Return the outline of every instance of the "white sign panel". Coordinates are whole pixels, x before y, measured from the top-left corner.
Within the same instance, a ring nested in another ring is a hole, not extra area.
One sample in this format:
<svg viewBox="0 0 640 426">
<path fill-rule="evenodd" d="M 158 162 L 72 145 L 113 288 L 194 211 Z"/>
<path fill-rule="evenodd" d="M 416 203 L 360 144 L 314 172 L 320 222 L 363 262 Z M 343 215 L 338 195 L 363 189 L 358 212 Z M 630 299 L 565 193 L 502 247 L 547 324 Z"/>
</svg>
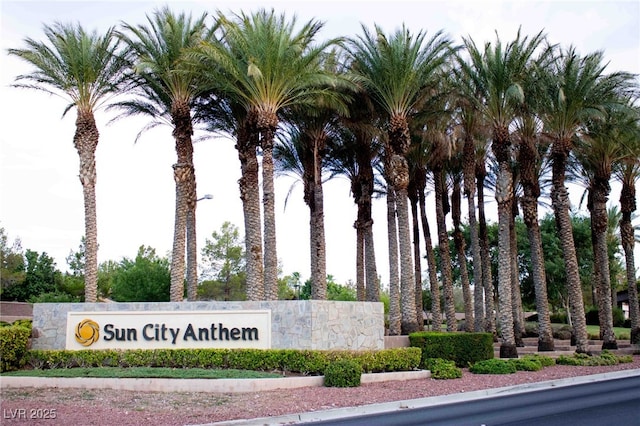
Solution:
<svg viewBox="0 0 640 426">
<path fill-rule="evenodd" d="M 129 311 L 107 312 L 67 312 L 66 349 L 164 349 L 201 348 L 240 348 L 269 349 L 271 345 L 271 310 L 225 310 L 223 311 L 145 311 L 135 312 Z"/>
</svg>

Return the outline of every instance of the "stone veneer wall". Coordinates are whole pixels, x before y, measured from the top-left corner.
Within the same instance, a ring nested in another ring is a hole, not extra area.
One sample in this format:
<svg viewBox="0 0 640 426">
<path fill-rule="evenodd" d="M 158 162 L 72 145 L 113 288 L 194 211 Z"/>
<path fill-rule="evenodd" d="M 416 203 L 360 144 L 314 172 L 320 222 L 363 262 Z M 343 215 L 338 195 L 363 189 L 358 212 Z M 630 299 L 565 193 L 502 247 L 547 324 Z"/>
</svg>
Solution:
<svg viewBox="0 0 640 426">
<path fill-rule="evenodd" d="M 271 309 L 272 334 L 271 339 L 273 349 L 299 349 L 322 350 L 338 349 L 359 350 L 371 350 L 384 349 L 384 312 L 382 303 L 375 302 L 343 302 L 310 300 L 306 301 L 248 301 L 226 302 L 211 301 L 183 302 L 88 303 L 47 303 L 33 304 L 33 327 L 35 332 L 32 341 L 32 349 L 65 349 L 66 333 L 67 311 L 184 311 L 187 316 L 189 311 L 252 310 Z"/>
</svg>

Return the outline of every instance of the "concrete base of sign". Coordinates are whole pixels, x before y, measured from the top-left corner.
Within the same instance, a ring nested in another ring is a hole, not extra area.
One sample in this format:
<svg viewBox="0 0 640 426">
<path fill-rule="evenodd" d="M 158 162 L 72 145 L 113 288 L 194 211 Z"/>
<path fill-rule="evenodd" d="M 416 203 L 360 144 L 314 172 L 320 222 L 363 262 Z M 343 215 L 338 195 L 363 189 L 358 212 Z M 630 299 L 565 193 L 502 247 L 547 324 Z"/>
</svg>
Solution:
<svg viewBox="0 0 640 426">
<path fill-rule="evenodd" d="M 212 301 L 180 302 L 93 303 L 35 304 L 33 308 L 33 319 L 34 337 L 32 341 L 32 349 L 65 349 L 67 324 L 67 312 L 136 312 L 143 315 L 145 311 L 153 312 L 164 311 L 181 311 L 187 317 L 190 311 L 259 310 L 269 310 L 271 314 L 271 347 L 275 349 L 344 350 L 375 350 L 384 349 L 384 313 L 383 304 L 378 302 L 346 302 L 313 300 L 301 301 L 245 301 L 223 302 Z"/>
<path fill-rule="evenodd" d="M 50 378 L 28 377 L 13 377 L 7 376 L 2 379 L 2 388 L 22 388 L 26 387 L 41 388 L 111 389 L 144 392 L 195 392 L 238 393 L 255 392 L 306 387 L 318 387 L 324 385 L 324 376 L 289 377 L 253 379 L 217 379 L 213 380 L 193 379 L 123 378 L 116 379 L 96 378 Z M 429 378 L 431 373 L 427 370 L 383 373 L 361 374 L 361 384 L 398 380 L 402 381 Z"/>
</svg>

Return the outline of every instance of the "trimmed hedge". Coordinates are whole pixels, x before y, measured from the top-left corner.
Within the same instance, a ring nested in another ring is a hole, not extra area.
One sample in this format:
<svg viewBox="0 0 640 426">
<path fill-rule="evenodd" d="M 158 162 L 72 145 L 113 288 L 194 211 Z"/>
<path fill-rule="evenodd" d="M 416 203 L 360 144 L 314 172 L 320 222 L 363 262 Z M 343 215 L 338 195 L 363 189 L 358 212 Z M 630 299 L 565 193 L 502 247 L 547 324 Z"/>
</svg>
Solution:
<svg viewBox="0 0 640 426">
<path fill-rule="evenodd" d="M 476 362 L 494 358 L 493 343 L 493 337 L 491 333 L 455 333 L 433 332 L 418 332 L 409 334 L 410 346 L 420 348 L 422 352 L 422 360 L 421 367 L 424 367 L 425 360 L 429 358 L 439 358 L 454 361 L 457 367 L 465 367 Z"/>
<path fill-rule="evenodd" d="M 364 372 L 409 371 L 419 368 L 421 351 L 417 348 L 396 348 L 376 351 L 321 351 L 282 349 L 261 350 L 249 349 L 167 349 L 145 350 L 81 350 L 77 351 L 63 350 L 29 350 L 25 357 L 27 364 L 36 369 L 87 367 L 114 366 L 129 367 L 209 368 L 224 368 L 264 371 L 277 371 L 298 373 L 308 375 L 322 375 L 330 364 L 345 359 L 357 362 Z"/>
<path fill-rule="evenodd" d="M 354 359 L 340 359 L 331 363 L 325 368 L 324 375 L 324 386 L 329 387 L 356 387 L 360 386 L 361 382 L 362 367 L 358 361 Z"/>
<path fill-rule="evenodd" d="M 31 335 L 31 328 L 28 328 L 23 325 L 9 325 L 0 327 L 0 372 L 15 370 L 19 369 L 25 365 L 25 355 L 27 351 L 29 339 Z"/>
</svg>

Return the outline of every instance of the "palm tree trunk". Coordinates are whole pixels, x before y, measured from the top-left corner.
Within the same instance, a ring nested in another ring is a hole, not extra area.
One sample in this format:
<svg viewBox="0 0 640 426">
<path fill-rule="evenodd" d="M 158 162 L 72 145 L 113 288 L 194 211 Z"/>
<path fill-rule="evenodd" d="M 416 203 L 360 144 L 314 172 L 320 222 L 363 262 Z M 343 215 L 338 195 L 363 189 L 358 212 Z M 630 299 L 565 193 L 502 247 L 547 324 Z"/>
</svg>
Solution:
<svg viewBox="0 0 640 426">
<path fill-rule="evenodd" d="M 511 285 L 511 246 L 509 228 L 509 223 L 511 219 L 512 185 L 509 165 L 504 163 L 499 166 L 500 170 L 497 178 L 496 191 L 496 200 L 498 204 L 498 287 L 499 313 L 498 317 L 501 337 L 500 358 L 517 358 L 517 351 L 514 332 L 514 321 L 512 308 Z"/>
<path fill-rule="evenodd" d="M 620 221 L 620 231 L 623 250 L 625 255 L 626 275 L 629 300 L 629 314 L 631 329 L 631 343 L 636 344 L 640 343 L 640 310 L 638 298 L 634 251 L 635 238 L 634 237 L 634 230 L 631 219 L 632 215 L 636 208 L 635 184 L 633 179 L 623 181 L 620 199 L 622 217 Z"/>
<path fill-rule="evenodd" d="M 546 282 L 546 273 L 544 267 L 544 257 L 538 219 L 537 202 L 537 197 L 528 194 L 526 184 L 524 189 L 525 193 L 521 201 L 524 221 L 526 225 L 531 252 L 532 278 L 535 290 L 536 308 L 538 319 L 538 351 L 554 351 L 555 349 L 551 325 Z"/>
<path fill-rule="evenodd" d="M 197 188 L 195 174 L 195 168 L 189 183 L 189 191 L 187 204 L 188 208 L 186 225 L 187 249 L 187 259 L 186 263 L 187 275 L 187 299 L 194 302 L 197 298 L 197 285 L 198 281 L 197 268 L 197 242 L 196 219 L 197 195 Z M 189 161 L 193 166 L 193 150 L 191 150 L 191 157 Z"/>
<path fill-rule="evenodd" d="M 409 213 L 407 192 L 406 188 L 396 188 L 396 200 L 398 224 L 398 235 L 400 259 L 401 291 L 402 330 L 403 334 L 407 334 L 418 331 L 418 324 L 416 320 L 415 293 L 415 284 L 413 270 L 413 262 L 409 222 Z"/>
<path fill-rule="evenodd" d="M 98 249 L 97 234 L 97 219 L 95 186 L 97 178 L 95 157 L 95 153 L 99 139 L 99 134 L 93 113 L 89 112 L 83 113 L 79 111 L 76 121 L 76 130 L 74 136 L 74 145 L 79 155 L 79 176 L 83 191 L 85 222 L 85 302 L 94 304 L 97 300 L 97 274 L 98 270 L 97 253 Z"/>
<path fill-rule="evenodd" d="M 366 297 L 365 288 L 365 239 L 364 230 L 360 223 L 359 219 L 354 223 L 354 227 L 356 230 L 356 285 L 357 301 L 365 301 Z M 358 216 L 360 216 L 360 208 L 358 208 Z"/>
<path fill-rule="evenodd" d="M 394 190 L 391 185 L 387 185 L 387 213 L 389 257 L 389 272 L 390 276 L 389 281 L 390 296 L 389 317 L 389 335 L 401 335 L 401 322 L 400 299 L 399 281 L 398 254 L 398 242 L 396 220 L 396 195 Z"/>
<path fill-rule="evenodd" d="M 429 278 L 432 303 L 431 313 L 432 321 L 432 329 L 436 331 L 440 331 L 442 320 L 440 294 L 435 255 L 431 237 L 429 224 L 427 219 L 426 208 L 426 201 L 423 189 L 419 194 L 419 200 L 421 216 L 421 221 L 423 232 L 423 238 L 425 242 L 425 249 L 429 272 Z"/>
<path fill-rule="evenodd" d="M 492 148 L 498 164 L 498 169 L 496 180 L 495 198 L 498 206 L 498 289 L 499 311 L 498 317 L 501 337 L 500 358 L 518 358 L 514 332 L 514 320 L 512 306 L 512 278 L 511 273 L 512 253 L 510 230 L 510 224 L 512 220 L 513 186 L 513 180 L 510 162 L 510 144 L 508 129 L 501 127 L 495 127 Z"/>
<path fill-rule="evenodd" d="M 193 149 L 191 137 L 193 131 L 189 104 L 184 102 L 173 103 L 171 114 L 174 127 L 173 134 L 176 144 L 177 162 L 173 166 L 176 185 L 176 202 L 173 245 L 171 261 L 171 276 L 170 301 L 182 301 L 184 297 L 185 265 L 186 225 L 190 202 L 195 201 L 195 198 L 191 199 L 190 183 L 195 181 L 193 165 L 191 161 L 193 157 Z"/>
<path fill-rule="evenodd" d="M 365 247 L 365 257 L 366 279 L 366 300 L 370 302 L 380 302 L 380 289 L 376 263 L 375 250 L 372 225 L 374 221 L 368 220 L 364 231 Z"/>
<path fill-rule="evenodd" d="M 460 271 L 465 313 L 465 331 L 472 332 L 474 328 L 474 313 L 468 272 L 464 237 L 461 228 L 461 194 L 460 179 L 454 176 L 454 183 L 451 197 L 452 213 L 452 217 L 454 228 L 453 235 Z"/>
<path fill-rule="evenodd" d="M 598 272 L 596 285 L 598 298 L 598 308 L 600 324 L 600 330 L 603 340 L 602 349 L 616 349 L 618 348 L 613 328 L 613 320 L 611 298 L 611 288 L 607 241 L 608 217 L 606 206 L 609 190 L 608 177 L 596 177 L 593 188 L 593 202 L 592 221 L 595 237 L 595 261 L 598 265 Z"/>
<path fill-rule="evenodd" d="M 538 351 L 554 351 L 555 347 L 550 319 L 549 305 L 544 264 L 544 258 L 541 235 L 538 218 L 538 200 L 540 193 L 539 174 L 538 170 L 539 158 L 536 140 L 530 137 L 524 137 L 520 143 L 519 161 L 521 168 L 521 182 L 523 189 L 523 195 L 521 199 L 523 218 L 527 231 L 531 254 L 531 271 L 535 292 L 536 308 L 538 319 Z"/>
<path fill-rule="evenodd" d="M 236 147 L 241 165 L 241 177 L 239 181 L 240 198 L 242 202 L 245 230 L 246 272 L 247 300 L 255 301 L 264 299 L 262 241 L 261 216 L 259 186 L 259 169 L 256 151 L 256 136 L 250 129 L 247 122 L 239 127 Z"/>
<path fill-rule="evenodd" d="M 422 302 L 422 276 L 420 245 L 420 238 L 419 219 L 417 194 L 414 187 L 410 194 L 410 198 L 412 225 L 413 248 L 414 254 L 414 269 L 415 289 L 416 319 L 419 325 L 424 324 Z"/>
<path fill-rule="evenodd" d="M 197 298 L 197 284 L 198 280 L 197 273 L 197 257 L 196 222 L 196 204 L 194 201 L 188 210 L 186 226 L 187 238 L 187 299 L 194 302 Z M 192 190 L 193 195 L 195 196 L 195 191 Z"/>
<path fill-rule="evenodd" d="M 470 239 L 473 264 L 474 302 L 474 324 L 473 328 L 475 332 L 479 332 L 483 331 L 485 318 L 484 307 L 484 293 L 482 283 L 482 266 L 476 214 L 475 198 L 476 186 L 474 170 L 475 168 L 475 141 L 472 137 L 466 136 L 463 150 L 463 164 L 464 194 L 467 200 L 468 207 Z"/>
<path fill-rule="evenodd" d="M 186 226 L 188 209 L 187 204 L 188 191 L 187 184 L 192 169 L 190 165 L 185 163 L 177 163 L 173 165 L 174 173 L 174 180 L 176 183 L 176 200 L 173 244 L 171 262 L 171 275 L 170 298 L 172 302 L 182 301 L 184 297 L 185 259 L 186 231 Z"/>
<path fill-rule="evenodd" d="M 274 175 L 273 150 L 274 132 L 275 127 L 264 126 L 260 128 L 262 134 L 261 143 L 263 156 L 262 161 L 263 169 L 262 169 L 264 228 L 264 298 L 267 300 L 277 300 L 277 277 L 278 273 L 277 262 L 276 231 L 275 208 Z"/>
<path fill-rule="evenodd" d="M 509 227 L 511 251 L 510 249 L 511 260 L 512 310 L 513 310 L 514 326 L 515 339 L 517 347 L 524 347 L 523 337 L 525 334 L 525 324 L 520 285 L 520 280 L 518 260 L 518 250 L 517 235 L 515 225 L 515 219 L 518 213 L 517 208 L 513 207 L 513 214 L 511 216 Z M 515 194 L 511 205 L 515 206 L 517 204 L 515 200 Z"/>
<path fill-rule="evenodd" d="M 457 326 L 451 269 L 451 260 L 449 250 L 449 241 L 447 233 L 443 200 L 447 198 L 445 187 L 443 171 L 440 167 L 433 170 L 434 180 L 435 198 L 438 238 L 438 242 L 441 262 L 440 269 L 442 277 L 447 331 L 452 332 L 457 330 Z"/>
<path fill-rule="evenodd" d="M 312 298 L 319 300 L 326 300 L 327 296 L 326 269 L 325 238 L 324 219 L 323 196 L 323 191 L 321 177 L 321 157 L 316 153 L 322 149 L 318 148 L 314 157 L 314 172 L 313 193 L 312 230 L 313 236 L 312 240 L 314 245 L 311 249 L 311 255 L 315 260 L 315 268 L 312 272 Z"/>
<path fill-rule="evenodd" d="M 566 163 L 570 145 L 570 141 L 555 140 L 553 144 L 552 151 L 552 185 L 551 198 L 563 254 L 567 283 L 567 288 L 574 335 L 577 353 L 588 353 L 588 338 L 581 285 L 572 229 L 571 219 L 569 215 L 569 197 L 565 183 Z"/>
<path fill-rule="evenodd" d="M 478 218 L 479 222 L 478 227 L 481 262 L 482 266 L 482 281 L 484 289 L 485 299 L 485 331 L 494 335 L 494 340 L 497 336 L 494 296 L 494 290 L 489 249 L 487 226 L 485 213 L 484 190 L 484 182 L 486 174 L 485 166 L 483 162 L 479 162 L 476 166 L 476 177 L 478 184 L 477 192 L 478 194 Z"/>
</svg>

